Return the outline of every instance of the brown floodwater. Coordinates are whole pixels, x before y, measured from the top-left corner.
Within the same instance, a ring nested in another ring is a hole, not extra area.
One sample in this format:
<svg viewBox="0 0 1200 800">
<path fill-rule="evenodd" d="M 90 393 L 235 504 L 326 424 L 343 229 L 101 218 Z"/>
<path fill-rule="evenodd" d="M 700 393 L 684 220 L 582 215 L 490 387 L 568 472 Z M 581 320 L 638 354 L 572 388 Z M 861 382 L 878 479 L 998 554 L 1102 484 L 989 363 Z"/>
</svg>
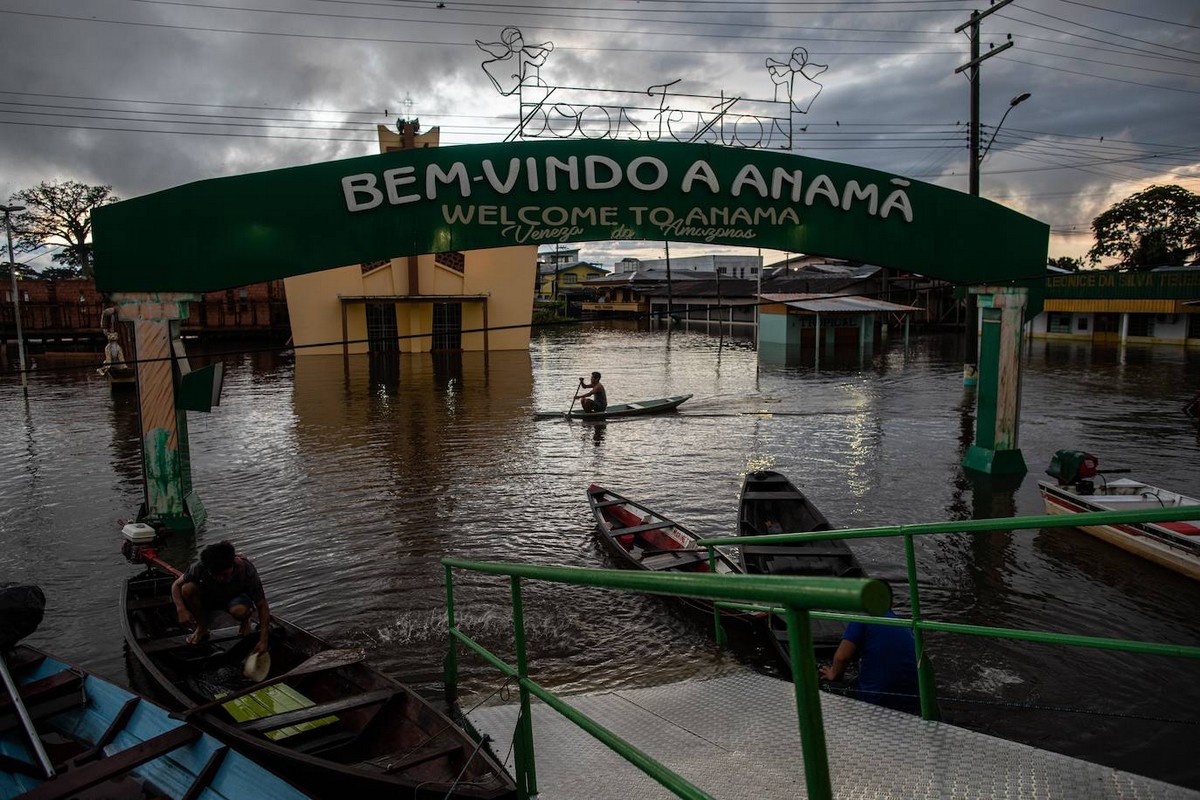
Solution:
<svg viewBox="0 0 1200 800">
<path fill-rule="evenodd" d="M 974 389 L 963 388 L 958 336 L 915 336 L 907 353 L 897 337 L 868 355 L 853 349 L 791 364 L 759 365 L 752 342 L 736 337 L 613 326 L 585 326 L 535 335 L 528 351 L 370 359 L 246 352 L 223 355 L 227 378 L 220 408 L 190 417 L 193 480 L 210 516 L 202 532 L 173 542 L 166 554 L 182 566 L 205 544 L 229 537 L 259 566 L 274 610 L 338 643 L 367 646 L 372 662 L 397 677 L 436 692 L 447 643 L 442 557 L 591 567 L 612 565 L 594 538 L 585 490 L 594 481 L 654 508 L 705 535 L 733 534 L 740 479 L 747 470 L 778 469 L 800 486 L 836 526 L 854 527 L 1043 513 L 1035 484 L 1055 449 L 1083 449 L 1156 485 L 1200 497 L 1197 428 L 1180 409 L 1200 384 L 1200 352 L 1171 347 L 1111 348 L 1036 342 L 1024 352 L 1021 446 L 1031 472 L 1019 481 L 971 480 L 960 467 L 974 413 Z M 43 586 L 49 602 L 47 618 L 30 642 L 122 682 L 126 677 L 117 603 L 119 584 L 133 569 L 119 555 L 119 531 L 142 500 L 136 405 L 133 396 L 113 396 L 93 370 L 39 356 L 26 399 L 11 372 L 0 379 L 0 577 Z M 1200 789 L 1200 768 L 1192 752 L 1200 705 L 1200 665 L 1192 661 L 937 634 L 929 637 L 946 721 Z M 1071 529 L 1042 529 L 1008 534 L 923 538 L 917 543 L 923 610 L 931 619 L 1200 645 L 1200 585 Z M 750 638 L 720 650 L 706 626 L 662 599 L 526 582 L 525 605 L 532 673 L 543 684 L 568 692 L 710 676 L 743 664 L 777 671 L 769 649 Z M 567 410 L 579 377 L 600 369 L 611 402 L 693 393 L 678 414 L 594 424 L 539 418 L 537 412 Z M 458 621 L 470 635 L 508 657 L 512 651 L 507 585 L 463 574 L 456 590 Z M 894 582 L 899 610 L 907 608 L 900 540 L 852 542 L 867 571 Z M 462 704 L 494 700 L 498 676 L 476 659 L 462 657 Z"/>
</svg>

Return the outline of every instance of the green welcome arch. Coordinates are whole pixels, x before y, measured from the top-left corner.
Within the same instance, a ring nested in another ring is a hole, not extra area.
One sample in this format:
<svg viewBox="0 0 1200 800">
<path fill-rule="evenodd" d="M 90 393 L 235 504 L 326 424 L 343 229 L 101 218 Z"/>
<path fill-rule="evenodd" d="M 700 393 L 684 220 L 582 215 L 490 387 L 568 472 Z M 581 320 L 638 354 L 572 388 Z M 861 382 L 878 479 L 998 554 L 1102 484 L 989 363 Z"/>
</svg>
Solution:
<svg viewBox="0 0 1200 800">
<path fill-rule="evenodd" d="M 1024 462 L 1016 445 L 1020 331 L 1027 291 L 1016 286 L 1045 272 L 1049 226 L 985 200 L 880 171 L 782 153 L 696 144 L 579 139 L 418 149 L 198 182 L 99 208 L 92 215 L 97 288 L 113 294 L 120 319 L 132 324 L 137 355 L 145 501 L 138 520 L 185 531 L 203 523 L 204 509 L 192 488 L 187 446 L 187 410 L 207 410 L 217 399 L 217 365 L 190 373 L 178 335 L 178 323 L 197 294 L 354 264 L 406 256 L 507 246 L 630 239 L 747 246 L 852 259 L 965 284 L 989 286 L 980 300 L 984 321 L 977 438 L 963 464 L 984 472 L 1025 472 Z"/>
<path fill-rule="evenodd" d="M 198 182 L 99 208 L 94 213 L 95 273 L 101 291 L 211 291 L 362 262 L 412 255 L 513 245 L 633 239 L 747 246 L 846 258 L 966 284 L 995 283 L 1042 275 L 1046 262 L 1049 226 L 986 200 L 885 172 L 790 154 L 707 145 L 654 142 L 570 140 L 417 149 Z"/>
</svg>

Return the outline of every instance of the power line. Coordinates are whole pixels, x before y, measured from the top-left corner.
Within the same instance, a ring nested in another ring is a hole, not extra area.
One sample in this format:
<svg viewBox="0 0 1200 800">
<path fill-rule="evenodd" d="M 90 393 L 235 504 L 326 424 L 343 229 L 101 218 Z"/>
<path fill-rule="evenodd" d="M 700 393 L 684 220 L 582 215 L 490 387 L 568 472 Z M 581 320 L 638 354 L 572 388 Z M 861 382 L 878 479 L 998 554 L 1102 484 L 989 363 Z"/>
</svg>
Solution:
<svg viewBox="0 0 1200 800">
<path fill-rule="evenodd" d="M 1189 55 L 1200 56 L 1200 51 L 1187 50 L 1158 42 L 1147 40 L 1100 28 L 1064 18 L 1034 9 L 1017 6 L 1023 11 L 1096 32 L 1147 45 L 1175 51 Z"/>
<path fill-rule="evenodd" d="M 1195 29 L 1200 29 L 1200 25 L 1194 25 L 1187 23 L 1177 21 L 1158 18 L 1094 5 L 1076 0 L 1058 0 L 1061 2 L 1084 7 L 1115 14 L 1184 27 Z"/>
</svg>

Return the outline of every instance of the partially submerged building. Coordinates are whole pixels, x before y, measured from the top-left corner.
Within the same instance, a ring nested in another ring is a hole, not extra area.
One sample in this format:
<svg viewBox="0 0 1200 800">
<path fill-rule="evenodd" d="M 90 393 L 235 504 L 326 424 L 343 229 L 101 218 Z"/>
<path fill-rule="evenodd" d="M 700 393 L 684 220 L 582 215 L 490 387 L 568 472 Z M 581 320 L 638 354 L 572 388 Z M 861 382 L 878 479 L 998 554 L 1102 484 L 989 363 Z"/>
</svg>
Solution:
<svg viewBox="0 0 1200 800">
<path fill-rule="evenodd" d="M 1088 270 L 1077 272 L 1056 271 L 1047 276 L 1043 311 L 1028 323 L 1027 333 L 1033 338 L 1091 342 L 1097 344 L 1170 344 L 1200 347 L 1200 264 L 1186 266 L 1162 267 L 1146 271 Z"/>
<path fill-rule="evenodd" d="M 342 354 L 394 351 L 404 352 L 509 350 L 527 348 L 533 303 L 530 290 L 536 277 L 537 247 L 533 245 L 411 256 L 348 266 L 286 278 L 286 292 L 296 354 Z M 399 132 L 378 126 L 381 152 L 436 146 L 440 138 L 437 127 L 421 135 L 413 124 L 405 124 Z"/>
</svg>

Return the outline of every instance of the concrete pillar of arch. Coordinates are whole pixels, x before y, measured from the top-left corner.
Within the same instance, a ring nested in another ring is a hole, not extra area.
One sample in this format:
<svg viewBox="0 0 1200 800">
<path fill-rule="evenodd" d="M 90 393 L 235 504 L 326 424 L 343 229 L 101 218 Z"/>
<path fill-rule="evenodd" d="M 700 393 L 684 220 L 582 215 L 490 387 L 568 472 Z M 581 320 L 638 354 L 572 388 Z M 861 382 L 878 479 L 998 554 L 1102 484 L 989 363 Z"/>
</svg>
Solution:
<svg viewBox="0 0 1200 800">
<path fill-rule="evenodd" d="M 972 294 L 978 295 L 981 324 L 975 441 L 966 454 L 962 463 L 965 468 L 988 474 L 1018 475 L 1028 471 L 1019 447 L 1020 363 L 1021 345 L 1028 291 L 1022 287 L 971 287 Z"/>
</svg>

